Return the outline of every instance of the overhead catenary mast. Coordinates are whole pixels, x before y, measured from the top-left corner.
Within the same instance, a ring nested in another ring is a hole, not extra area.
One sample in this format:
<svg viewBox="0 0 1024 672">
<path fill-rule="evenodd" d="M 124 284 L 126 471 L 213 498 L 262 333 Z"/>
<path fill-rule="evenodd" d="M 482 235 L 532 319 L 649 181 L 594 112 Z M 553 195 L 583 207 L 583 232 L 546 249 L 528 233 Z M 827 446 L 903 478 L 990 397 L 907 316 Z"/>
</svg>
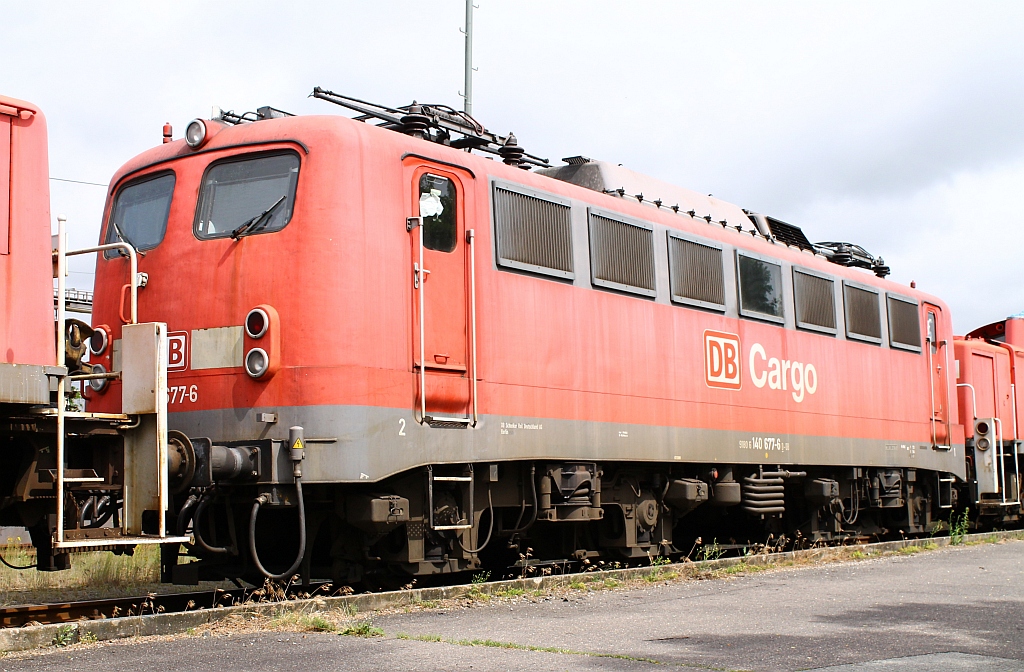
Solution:
<svg viewBox="0 0 1024 672">
<path fill-rule="evenodd" d="M 474 7 L 473 0 L 466 0 L 466 17 L 464 33 L 465 37 L 465 56 L 464 91 L 463 95 L 464 101 L 464 110 L 467 114 L 472 115 L 472 74 L 473 70 L 472 61 L 472 43 L 473 11 Z"/>
</svg>

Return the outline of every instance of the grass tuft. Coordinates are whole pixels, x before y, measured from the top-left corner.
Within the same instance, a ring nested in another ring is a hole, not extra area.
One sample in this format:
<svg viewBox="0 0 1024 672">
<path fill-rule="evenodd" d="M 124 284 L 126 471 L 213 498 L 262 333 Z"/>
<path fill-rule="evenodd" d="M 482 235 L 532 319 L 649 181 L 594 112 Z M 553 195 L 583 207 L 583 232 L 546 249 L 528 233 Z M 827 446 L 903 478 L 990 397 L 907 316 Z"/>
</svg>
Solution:
<svg viewBox="0 0 1024 672">
<path fill-rule="evenodd" d="M 348 626 L 339 633 L 345 636 L 355 636 L 367 638 L 376 637 L 381 637 L 385 636 L 384 630 L 378 627 L 373 626 L 370 621 L 365 621 Z"/>
</svg>

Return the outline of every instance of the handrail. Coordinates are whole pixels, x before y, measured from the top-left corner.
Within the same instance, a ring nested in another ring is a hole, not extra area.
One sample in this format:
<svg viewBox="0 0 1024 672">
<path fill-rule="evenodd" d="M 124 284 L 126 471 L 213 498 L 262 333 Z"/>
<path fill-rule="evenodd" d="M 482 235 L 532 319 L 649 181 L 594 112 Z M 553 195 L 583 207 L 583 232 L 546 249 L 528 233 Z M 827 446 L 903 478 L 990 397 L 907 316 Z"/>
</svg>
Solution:
<svg viewBox="0 0 1024 672">
<path fill-rule="evenodd" d="M 472 426 L 476 427 L 478 422 L 477 377 L 477 342 L 476 309 L 475 270 L 475 232 L 472 228 L 466 231 L 470 257 L 470 268 L 471 344 L 471 353 L 472 361 L 471 365 L 472 387 Z"/>
<path fill-rule="evenodd" d="M 971 384 L 965 383 L 958 383 L 955 385 L 959 388 L 960 387 L 965 387 L 970 389 L 972 394 L 972 401 L 973 415 L 972 420 L 976 420 L 978 417 L 977 413 L 976 400 L 976 393 L 974 388 Z"/>
<path fill-rule="evenodd" d="M 1018 430 L 1017 407 L 1016 403 L 1015 384 L 1011 382 L 1010 386 L 1011 390 L 1012 415 L 1013 421 L 1014 441 L 1019 441 L 1020 439 Z"/>
<path fill-rule="evenodd" d="M 426 422 L 425 377 L 426 366 L 425 353 L 424 298 L 424 288 L 427 271 L 424 267 L 424 245 L 423 222 L 422 216 L 407 218 L 407 230 L 411 231 L 414 227 L 418 229 L 418 263 L 414 263 L 414 287 L 419 293 L 419 314 L 420 386 L 420 404 L 421 410 L 419 422 L 422 423 Z"/>
<path fill-rule="evenodd" d="M 131 308 L 130 320 L 129 324 L 136 324 L 138 320 L 138 295 L 139 279 L 137 253 L 133 246 L 126 242 L 116 242 L 83 249 L 63 252 L 63 256 L 73 256 L 119 249 L 127 252 L 130 260 Z M 63 289 L 59 290 L 63 293 Z"/>
<path fill-rule="evenodd" d="M 946 405 L 945 413 L 947 436 L 946 434 L 947 443 L 951 448 L 953 444 L 951 414 L 951 410 L 952 406 L 948 381 L 949 371 L 949 341 L 944 339 L 942 342 L 945 368 L 944 375 L 946 376 L 944 380 L 945 401 Z"/>
<path fill-rule="evenodd" d="M 65 409 L 66 375 L 58 376 L 57 385 L 56 453 L 56 540 L 58 544 L 64 542 L 64 495 L 65 477 L 64 473 L 65 453 Z M 57 255 L 57 282 L 59 295 L 63 297 L 66 291 L 67 258 L 66 241 L 66 216 L 58 214 Z M 61 299 L 57 304 L 57 319 L 56 366 L 64 366 L 66 345 L 65 338 L 66 303 Z"/>
<path fill-rule="evenodd" d="M 928 355 L 928 374 L 930 386 L 930 397 L 931 407 L 930 422 L 932 438 L 932 446 L 937 446 L 937 436 L 935 420 L 935 376 L 932 347 L 936 343 L 928 339 L 926 344 Z"/>
<path fill-rule="evenodd" d="M 995 446 L 996 475 L 997 479 L 997 486 L 1001 494 L 1002 503 L 1006 505 L 1005 469 L 1002 452 L 1002 426 L 1000 418 L 994 417 L 997 432 Z"/>
</svg>

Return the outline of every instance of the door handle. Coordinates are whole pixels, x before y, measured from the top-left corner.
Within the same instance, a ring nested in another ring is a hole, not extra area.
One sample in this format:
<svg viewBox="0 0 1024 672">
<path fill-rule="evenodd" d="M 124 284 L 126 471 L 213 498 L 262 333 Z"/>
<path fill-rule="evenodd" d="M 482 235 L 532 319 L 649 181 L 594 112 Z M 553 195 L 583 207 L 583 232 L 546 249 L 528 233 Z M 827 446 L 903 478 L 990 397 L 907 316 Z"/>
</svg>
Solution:
<svg viewBox="0 0 1024 672">
<path fill-rule="evenodd" d="M 421 273 L 425 282 L 426 277 L 431 271 L 424 268 L 420 268 L 418 263 L 414 261 L 414 288 L 418 289 L 420 284 Z"/>
</svg>

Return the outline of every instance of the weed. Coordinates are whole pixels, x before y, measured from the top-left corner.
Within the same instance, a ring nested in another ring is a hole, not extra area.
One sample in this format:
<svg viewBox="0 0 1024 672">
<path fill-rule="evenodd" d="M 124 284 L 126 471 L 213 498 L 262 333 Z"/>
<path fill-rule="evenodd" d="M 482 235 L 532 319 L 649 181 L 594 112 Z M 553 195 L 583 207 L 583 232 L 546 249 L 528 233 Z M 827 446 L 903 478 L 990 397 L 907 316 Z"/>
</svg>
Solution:
<svg viewBox="0 0 1024 672">
<path fill-rule="evenodd" d="M 663 569 L 658 568 L 653 571 L 647 574 L 643 577 L 646 582 L 650 583 L 654 583 L 662 580 L 663 576 Z"/>
<path fill-rule="evenodd" d="M 443 640 L 441 636 L 437 635 L 410 635 L 403 633 L 399 633 L 396 637 L 397 639 L 406 640 L 410 640 L 430 642 L 442 642 Z"/>
<path fill-rule="evenodd" d="M 83 643 L 96 643 L 98 640 L 97 636 L 91 632 L 85 632 L 80 634 L 79 641 Z"/>
<path fill-rule="evenodd" d="M 418 604 L 421 608 L 428 609 L 432 609 L 438 607 L 438 602 L 431 600 L 421 600 Z"/>
<path fill-rule="evenodd" d="M 485 583 L 489 581 L 491 575 L 490 571 L 484 571 L 475 574 L 472 576 L 471 581 L 474 584 L 480 584 Z"/>
<path fill-rule="evenodd" d="M 721 549 L 717 543 L 717 539 L 714 539 L 711 545 L 701 545 L 697 555 L 698 559 L 704 561 L 720 559 L 724 554 L 724 549 Z"/>
<path fill-rule="evenodd" d="M 964 543 L 964 539 L 967 534 L 969 527 L 969 509 L 965 508 L 958 518 L 956 512 L 952 513 L 949 521 L 950 533 L 950 545 L 960 545 Z"/>
<path fill-rule="evenodd" d="M 617 580 L 610 578 L 606 578 L 603 583 L 606 588 L 615 588 L 619 586 L 619 582 Z"/>
<path fill-rule="evenodd" d="M 649 554 L 650 565 L 655 567 L 664 565 L 671 564 L 671 559 L 666 556 L 655 556 L 651 557 Z"/>
<path fill-rule="evenodd" d="M 493 594 L 495 597 L 504 598 L 517 597 L 522 596 L 525 592 L 525 590 L 521 588 L 510 587 L 495 591 Z"/>
<path fill-rule="evenodd" d="M 296 613 L 292 612 L 278 617 L 271 621 L 271 626 L 284 629 L 296 630 L 302 632 L 333 632 L 337 630 L 337 626 L 322 615 L 317 613 L 311 614 Z"/>
<path fill-rule="evenodd" d="M 899 553 L 905 555 L 912 555 L 920 552 L 923 550 L 919 547 L 915 546 L 905 546 L 897 550 Z"/>
<path fill-rule="evenodd" d="M 370 621 L 365 621 L 349 626 L 340 632 L 341 635 L 350 636 L 355 636 L 367 638 L 372 637 L 383 637 L 385 634 L 381 628 L 373 626 Z"/>
<path fill-rule="evenodd" d="M 586 584 L 578 579 L 574 578 L 570 584 L 570 588 L 577 590 L 587 590 Z"/>
<path fill-rule="evenodd" d="M 51 644 L 56 647 L 64 647 L 73 644 L 75 640 L 76 628 L 71 625 L 63 625 L 58 629 L 53 638 Z"/>
<path fill-rule="evenodd" d="M 306 616 L 299 620 L 305 630 L 316 632 L 334 632 L 338 627 L 333 623 L 327 620 L 322 616 L 315 614 L 314 615 Z"/>
</svg>

